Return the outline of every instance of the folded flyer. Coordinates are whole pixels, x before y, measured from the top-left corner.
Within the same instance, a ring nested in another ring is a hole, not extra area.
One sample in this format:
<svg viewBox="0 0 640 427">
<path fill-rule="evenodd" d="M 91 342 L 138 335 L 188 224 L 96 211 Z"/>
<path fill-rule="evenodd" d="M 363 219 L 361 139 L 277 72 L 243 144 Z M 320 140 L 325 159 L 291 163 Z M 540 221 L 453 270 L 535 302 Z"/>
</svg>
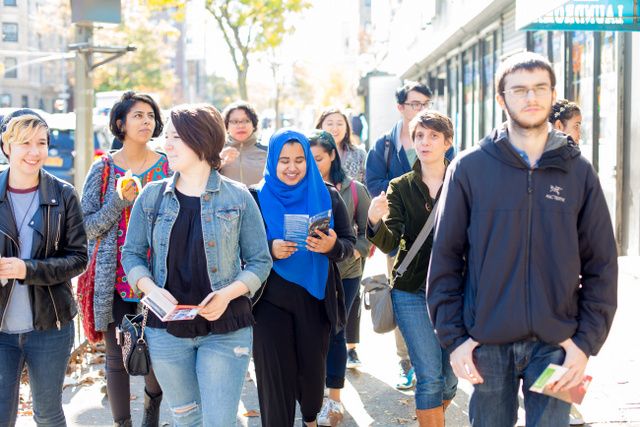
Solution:
<svg viewBox="0 0 640 427">
<path fill-rule="evenodd" d="M 154 292 L 141 299 L 141 302 L 151 310 L 158 318 L 164 322 L 170 321 L 191 320 L 195 318 L 204 307 L 203 306 L 187 305 L 177 305 L 168 300 L 161 292 Z"/>
<path fill-rule="evenodd" d="M 298 250 L 306 250 L 306 237 L 315 235 L 317 230 L 321 230 L 326 233 L 329 228 L 331 217 L 331 210 L 327 210 L 311 216 L 304 214 L 284 214 L 284 240 L 296 243 Z"/>
<path fill-rule="evenodd" d="M 580 384 L 568 390 L 555 392 L 552 392 L 548 389 L 561 378 L 569 369 L 556 364 L 549 364 L 530 388 L 531 391 L 544 394 L 564 401 L 570 403 L 581 404 L 592 380 L 592 376 L 585 375 Z"/>
</svg>

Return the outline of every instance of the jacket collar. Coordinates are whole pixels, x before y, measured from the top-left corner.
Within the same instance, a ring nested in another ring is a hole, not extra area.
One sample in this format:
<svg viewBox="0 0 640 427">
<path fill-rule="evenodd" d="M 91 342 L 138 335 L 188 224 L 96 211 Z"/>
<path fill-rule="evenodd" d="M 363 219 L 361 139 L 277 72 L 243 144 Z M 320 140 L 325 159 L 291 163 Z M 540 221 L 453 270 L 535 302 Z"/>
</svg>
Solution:
<svg viewBox="0 0 640 427">
<path fill-rule="evenodd" d="M 40 201 L 40 205 L 50 205 L 54 206 L 59 204 L 60 194 L 59 188 L 55 184 L 55 178 L 47 172 L 41 169 L 39 180 L 38 189 Z M 8 168 L 0 174 L 0 202 L 6 201 L 7 197 L 8 180 L 10 168 Z"/>
<path fill-rule="evenodd" d="M 221 180 L 222 182 L 221 176 L 217 170 L 212 169 L 208 179 L 206 187 L 204 192 L 220 192 Z M 165 190 L 165 193 L 170 192 L 175 192 L 175 187 L 180 174 L 179 172 L 175 172 L 171 178 Z"/>
<path fill-rule="evenodd" d="M 422 179 L 421 172 L 421 163 L 417 159 L 412 168 L 412 174 L 411 178 L 422 194 L 426 201 L 431 201 L 435 202 L 439 197 L 443 186 L 441 185 L 435 198 L 431 197 L 427 186 Z M 446 174 L 446 170 L 450 162 L 445 158 L 445 176 Z M 430 210 L 429 206 L 426 210 Z"/>
<path fill-rule="evenodd" d="M 568 167 L 567 162 L 571 159 L 580 155 L 580 150 L 573 140 L 565 134 L 550 127 L 549 134 L 544 151 L 538 163 L 537 168 L 541 169 L 548 168 L 555 168 L 566 171 Z M 501 126 L 496 128 L 485 138 L 480 143 L 480 148 L 492 156 L 505 163 L 517 168 L 524 169 L 528 169 L 529 167 L 516 151 L 509 139 L 506 123 Z"/>
</svg>

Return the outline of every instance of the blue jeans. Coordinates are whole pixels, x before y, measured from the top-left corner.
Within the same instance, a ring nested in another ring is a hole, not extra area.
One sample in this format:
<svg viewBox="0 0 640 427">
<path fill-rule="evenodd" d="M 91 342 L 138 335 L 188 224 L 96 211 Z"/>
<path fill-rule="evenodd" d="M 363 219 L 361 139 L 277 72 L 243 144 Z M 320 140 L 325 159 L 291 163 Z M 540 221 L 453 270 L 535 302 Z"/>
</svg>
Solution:
<svg viewBox="0 0 640 427">
<path fill-rule="evenodd" d="M 253 336 L 251 326 L 225 334 L 214 334 L 193 338 L 179 338 L 167 333 L 165 329 L 157 328 L 146 328 L 145 333 L 147 337 L 154 372 L 171 409 L 175 426 L 203 426 L 211 427 L 236 425 L 237 412 L 245 376 L 247 371 L 251 353 Z"/>
<path fill-rule="evenodd" d="M 0 333 L 0 427 L 15 425 L 18 405 L 20 378 L 25 362 L 29 373 L 29 379 L 33 400 L 34 420 L 39 427 L 50 426 L 66 426 L 65 416 L 62 407 L 62 388 L 67 366 L 74 341 L 74 325 L 73 320 L 59 330 L 55 328 L 43 331 L 34 331 L 18 334 Z"/>
<path fill-rule="evenodd" d="M 329 349 L 327 356 L 327 370 L 326 385 L 328 388 L 339 389 L 343 388 L 346 372 L 347 353 L 345 332 L 347 325 L 337 333 L 330 337 Z M 359 290 L 360 281 L 360 277 L 341 280 L 344 289 L 345 301 L 345 313 L 348 314 Z"/>
<path fill-rule="evenodd" d="M 569 425 L 570 404 L 560 400 L 528 390 L 549 363 L 563 364 L 566 352 L 559 346 L 538 341 L 529 340 L 502 345 L 481 345 L 474 349 L 474 363 L 484 382 L 475 386 L 470 400 L 469 415 L 472 426 L 511 427 L 517 423 L 518 393 L 521 379 L 523 383 L 523 390 L 526 415 L 526 426 L 531 427 L 565 427 Z"/>
<path fill-rule="evenodd" d="M 442 405 L 444 400 L 451 400 L 455 396 L 457 388 L 457 378 L 454 374 L 449 361 L 449 355 L 440 345 L 427 311 L 426 298 L 426 293 L 422 291 L 414 293 L 393 289 L 391 293 L 395 319 L 406 342 L 411 362 L 414 367 L 417 381 L 415 393 L 416 408 L 420 410 L 434 408 Z"/>
</svg>

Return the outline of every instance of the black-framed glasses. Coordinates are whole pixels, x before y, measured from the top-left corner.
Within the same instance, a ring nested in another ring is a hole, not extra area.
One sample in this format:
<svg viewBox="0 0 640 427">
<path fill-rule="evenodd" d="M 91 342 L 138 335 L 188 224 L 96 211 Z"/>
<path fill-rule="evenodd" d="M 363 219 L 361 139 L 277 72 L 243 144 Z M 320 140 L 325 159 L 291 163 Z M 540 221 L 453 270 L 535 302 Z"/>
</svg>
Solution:
<svg viewBox="0 0 640 427">
<path fill-rule="evenodd" d="M 534 93 L 535 97 L 539 97 L 538 98 L 547 96 L 551 94 L 553 88 L 548 85 L 540 85 L 531 88 L 523 87 L 517 87 L 509 89 L 506 89 L 502 92 L 505 94 L 509 94 L 515 98 L 526 98 L 531 91 Z"/>
<path fill-rule="evenodd" d="M 402 105 L 409 106 L 414 110 L 420 110 L 431 107 L 432 103 L 431 101 L 421 102 L 415 101 L 411 101 L 413 102 L 406 102 Z"/>
</svg>

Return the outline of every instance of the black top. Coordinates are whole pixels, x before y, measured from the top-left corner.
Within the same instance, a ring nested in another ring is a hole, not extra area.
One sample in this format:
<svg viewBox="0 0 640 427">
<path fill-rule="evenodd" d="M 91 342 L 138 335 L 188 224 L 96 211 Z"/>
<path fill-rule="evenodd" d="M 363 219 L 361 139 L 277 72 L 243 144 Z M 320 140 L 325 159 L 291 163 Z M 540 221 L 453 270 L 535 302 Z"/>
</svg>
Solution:
<svg viewBox="0 0 640 427">
<path fill-rule="evenodd" d="M 212 291 L 208 274 L 207 263 L 203 241 L 203 236 L 200 212 L 200 198 L 187 196 L 181 193 L 176 188 L 175 192 L 180 205 L 179 212 L 171 232 L 167 257 L 167 276 L 165 288 L 169 291 L 180 304 L 191 305 L 197 305 Z M 161 322 L 151 311 L 148 320 L 149 327 L 166 328 L 169 333 L 177 337 L 186 338 L 231 332 L 248 326 L 252 326 L 254 322 L 251 312 L 251 304 L 249 299 L 245 297 L 239 297 L 230 302 L 227 309 L 217 321 L 209 321 L 199 315 L 192 320 L 165 322 Z"/>
</svg>

